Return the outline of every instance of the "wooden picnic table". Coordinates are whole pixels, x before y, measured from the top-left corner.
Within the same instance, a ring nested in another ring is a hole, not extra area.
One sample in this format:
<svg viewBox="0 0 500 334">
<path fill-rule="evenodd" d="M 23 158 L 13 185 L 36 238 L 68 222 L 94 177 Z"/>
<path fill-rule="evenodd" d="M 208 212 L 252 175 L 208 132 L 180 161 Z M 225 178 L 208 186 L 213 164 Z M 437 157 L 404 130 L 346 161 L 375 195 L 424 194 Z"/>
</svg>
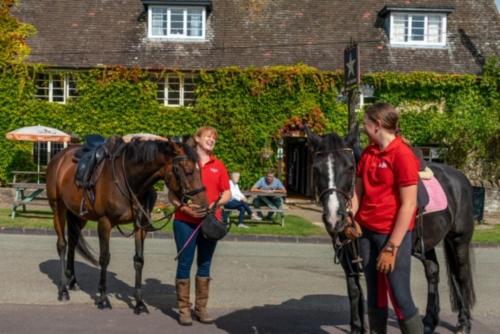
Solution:
<svg viewBox="0 0 500 334">
<path fill-rule="evenodd" d="M 36 200 L 45 201 L 46 204 L 47 198 L 42 196 L 46 188 L 45 183 L 36 182 L 30 182 L 32 178 L 36 176 L 37 181 L 40 180 L 40 177 L 45 176 L 45 172 L 21 171 L 13 171 L 13 181 L 11 185 L 15 190 L 15 196 L 12 205 L 11 218 L 14 219 L 17 211 L 19 207 L 22 207 L 22 211 L 26 213 L 26 205 L 31 204 Z"/>
<path fill-rule="evenodd" d="M 284 226 L 284 216 L 285 216 L 283 207 L 279 208 L 275 207 L 271 202 L 263 200 L 266 205 L 256 209 L 253 205 L 253 199 L 257 197 L 261 197 L 265 199 L 267 197 L 274 197 L 283 198 L 283 202 L 287 195 L 286 193 L 281 192 L 259 191 L 241 191 L 248 199 L 248 203 L 254 212 L 255 210 L 267 213 L 271 212 L 279 214 L 280 218 L 280 223 L 283 228 Z M 223 209 L 228 211 L 232 211 L 236 209 Z"/>
</svg>

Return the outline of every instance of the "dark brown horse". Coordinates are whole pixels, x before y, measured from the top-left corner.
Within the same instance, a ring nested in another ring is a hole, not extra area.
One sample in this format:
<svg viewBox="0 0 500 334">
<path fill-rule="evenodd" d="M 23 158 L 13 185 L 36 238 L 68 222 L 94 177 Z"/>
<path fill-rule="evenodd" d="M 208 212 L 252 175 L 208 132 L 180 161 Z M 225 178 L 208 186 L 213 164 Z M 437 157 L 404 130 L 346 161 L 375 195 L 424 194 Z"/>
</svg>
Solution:
<svg viewBox="0 0 500 334">
<path fill-rule="evenodd" d="M 424 265 L 428 288 L 427 308 L 423 320 L 425 333 L 433 333 L 439 322 L 439 296 L 438 292 L 439 268 L 435 248 L 442 241 L 448 271 L 451 305 L 453 311 L 458 311 L 457 333 L 471 333 L 471 309 L 475 302 L 475 296 L 469 249 L 474 227 L 472 201 L 472 187 L 463 173 L 447 165 L 431 163 L 429 166 L 442 186 L 448 201 L 448 209 L 424 215 L 422 228 L 425 254 L 418 256 Z M 355 155 L 359 155 L 358 132 L 357 128 L 344 139 L 333 133 L 322 136 L 314 134 L 306 128 L 309 144 L 315 155 L 313 164 L 316 188 L 323 208 L 323 219 L 326 229 L 332 238 L 337 257 L 345 272 L 351 313 L 351 333 L 365 333 L 363 296 L 359 276 L 361 271 L 354 260 L 360 254 L 356 251 L 355 242 L 350 244 L 341 231 L 345 228 L 347 209 L 353 192 L 356 163 Z M 421 251 L 419 244 L 414 241 L 414 255 L 418 255 Z M 414 239 L 417 233 L 413 233 Z"/>
<path fill-rule="evenodd" d="M 68 288 L 78 289 L 74 266 L 75 249 L 86 259 L 95 265 L 99 264 L 101 268 L 99 291 L 96 302 L 99 308 L 112 308 L 106 293 L 106 285 L 107 267 L 110 260 L 109 243 L 111 230 L 114 226 L 134 222 L 135 247 L 134 266 L 136 272 L 135 281 L 135 313 L 148 312 L 141 295 L 144 242 L 147 231 L 146 227 L 151 226 L 150 216 L 156 197 L 156 193 L 153 187 L 156 182 L 163 180 L 168 188 L 184 201 L 200 205 L 201 210 L 207 211 L 208 204 L 197 162 L 196 152 L 188 145 L 175 143 L 167 140 L 136 140 L 126 143 L 119 137 L 112 137 L 106 144 L 107 157 L 97 167 L 95 185 L 93 191 L 86 191 L 76 186 L 75 179 L 76 168 L 75 155 L 81 146 L 70 147 L 59 153 L 50 161 L 47 170 L 47 193 L 49 202 L 54 214 L 54 226 L 57 236 L 57 248 L 61 265 L 60 280 L 58 288 L 58 300 L 69 300 Z M 88 220 L 97 221 L 100 250 L 98 263 L 84 240 L 81 230 Z M 68 225 L 68 243 L 65 237 L 66 221 Z M 67 250 L 67 263 L 64 259 Z M 83 209 L 81 202 L 85 198 Z"/>
</svg>

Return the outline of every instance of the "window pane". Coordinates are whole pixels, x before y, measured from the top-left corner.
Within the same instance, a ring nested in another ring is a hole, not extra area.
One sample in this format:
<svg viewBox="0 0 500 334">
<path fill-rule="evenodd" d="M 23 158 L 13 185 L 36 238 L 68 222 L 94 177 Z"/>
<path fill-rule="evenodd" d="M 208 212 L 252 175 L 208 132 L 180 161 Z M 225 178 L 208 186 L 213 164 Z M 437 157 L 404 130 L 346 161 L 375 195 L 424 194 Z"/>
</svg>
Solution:
<svg viewBox="0 0 500 334">
<path fill-rule="evenodd" d="M 170 105 L 179 105 L 180 103 L 180 80 L 178 76 L 174 75 L 169 75 L 168 77 L 167 98 L 167 104 Z"/>
<path fill-rule="evenodd" d="M 424 41 L 424 32 L 425 16 L 421 15 L 415 15 L 413 16 L 412 17 L 411 38 L 412 41 Z"/>
<path fill-rule="evenodd" d="M 40 165 L 44 166 L 47 165 L 48 160 L 47 158 L 48 152 L 47 147 L 47 143 L 45 142 L 34 142 L 33 145 L 33 153 L 34 151 L 33 158 L 33 162 L 38 165 L 38 160 L 39 158 Z"/>
<path fill-rule="evenodd" d="M 167 34 L 168 18 L 167 14 L 167 10 L 163 8 L 152 8 L 152 35 L 155 36 L 166 36 Z"/>
<path fill-rule="evenodd" d="M 76 80 L 74 77 L 70 76 L 68 76 L 68 97 L 70 97 L 74 99 L 78 97 L 77 84 Z"/>
<path fill-rule="evenodd" d="M 49 98 L 49 75 L 47 74 L 37 74 L 36 78 L 35 79 L 35 87 L 36 91 L 35 93 L 35 97 L 44 100 L 48 100 Z"/>
<path fill-rule="evenodd" d="M 442 39 L 442 23 L 441 25 L 442 20 L 441 16 L 433 15 L 428 17 L 428 32 L 427 41 L 430 43 L 441 43 Z"/>
<path fill-rule="evenodd" d="M 188 36 L 201 37 L 202 35 L 203 29 L 202 25 L 203 21 L 203 14 L 202 10 L 198 9 L 189 9 L 187 15 L 187 32 Z"/>
<path fill-rule="evenodd" d="M 184 9 L 172 8 L 171 11 L 171 21 L 170 34 L 173 35 L 184 35 Z"/>
<path fill-rule="evenodd" d="M 53 74 L 52 77 L 52 101 L 59 102 L 64 102 L 64 79 L 63 75 L 57 74 Z"/>
<path fill-rule="evenodd" d="M 184 105 L 190 105 L 194 104 L 195 100 L 195 87 L 196 89 L 195 82 L 195 76 L 189 75 L 191 76 L 186 76 L 184 79 Z"/>
<path fill-rule="evenodd" d="M 51 149 L 50 158 L 51 158 L 56 154 L 64 149 L 64 144 L 55 142 L 51 142 Z"/>
<path fill-rule="evenodd" d="M 395 15 L 393 19 L 393 42 L 407 42 L 408 40 L 408 26 L 409 22 L 408 15 Z"/>
<path fill-rule="evenodd" d="M 157 82 L 157 101 L 161 103 L 162 104 L 164 104 L 165 100 L 165 79 L 162 79 Z"/>
</svg>

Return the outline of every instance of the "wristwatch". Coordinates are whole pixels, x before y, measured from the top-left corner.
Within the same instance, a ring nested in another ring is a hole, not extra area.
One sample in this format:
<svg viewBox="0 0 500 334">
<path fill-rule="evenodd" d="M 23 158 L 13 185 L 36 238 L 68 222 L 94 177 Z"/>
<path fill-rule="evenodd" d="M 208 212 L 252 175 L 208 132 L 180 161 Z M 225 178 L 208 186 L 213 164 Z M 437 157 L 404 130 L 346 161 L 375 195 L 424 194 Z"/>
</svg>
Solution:
<svg viewBox="0 0 500 334">
<path fill-rule="evenodd" d="M 396 250 L 400 247 L 395 245 L 391 242 L 389 242 L 385 245 L 384 250 L 385 252 L 389 252 L 393 254 L 394 255 L 396 251 Z"/>
</svg>

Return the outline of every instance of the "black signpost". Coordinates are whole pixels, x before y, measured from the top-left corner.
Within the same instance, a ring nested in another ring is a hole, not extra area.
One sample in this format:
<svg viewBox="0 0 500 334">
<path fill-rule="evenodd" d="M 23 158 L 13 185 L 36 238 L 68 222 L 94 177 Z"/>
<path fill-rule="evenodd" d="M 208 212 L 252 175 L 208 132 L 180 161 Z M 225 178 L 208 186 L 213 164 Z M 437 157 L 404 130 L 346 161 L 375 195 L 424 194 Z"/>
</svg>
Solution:
<svg viewBox="0 0 500 334">
<path fill-rule="evenodd" d="M 344 49 L 344 85 L 348 100 L 348 132 L 350 132 L 354 127 L 356 123 L 355 111 L 356 99 L 356 95 L 360 81 L 360 65 L 359 48 L 357 44 L 351 42 L 349 46 Z"/>
</svg>

